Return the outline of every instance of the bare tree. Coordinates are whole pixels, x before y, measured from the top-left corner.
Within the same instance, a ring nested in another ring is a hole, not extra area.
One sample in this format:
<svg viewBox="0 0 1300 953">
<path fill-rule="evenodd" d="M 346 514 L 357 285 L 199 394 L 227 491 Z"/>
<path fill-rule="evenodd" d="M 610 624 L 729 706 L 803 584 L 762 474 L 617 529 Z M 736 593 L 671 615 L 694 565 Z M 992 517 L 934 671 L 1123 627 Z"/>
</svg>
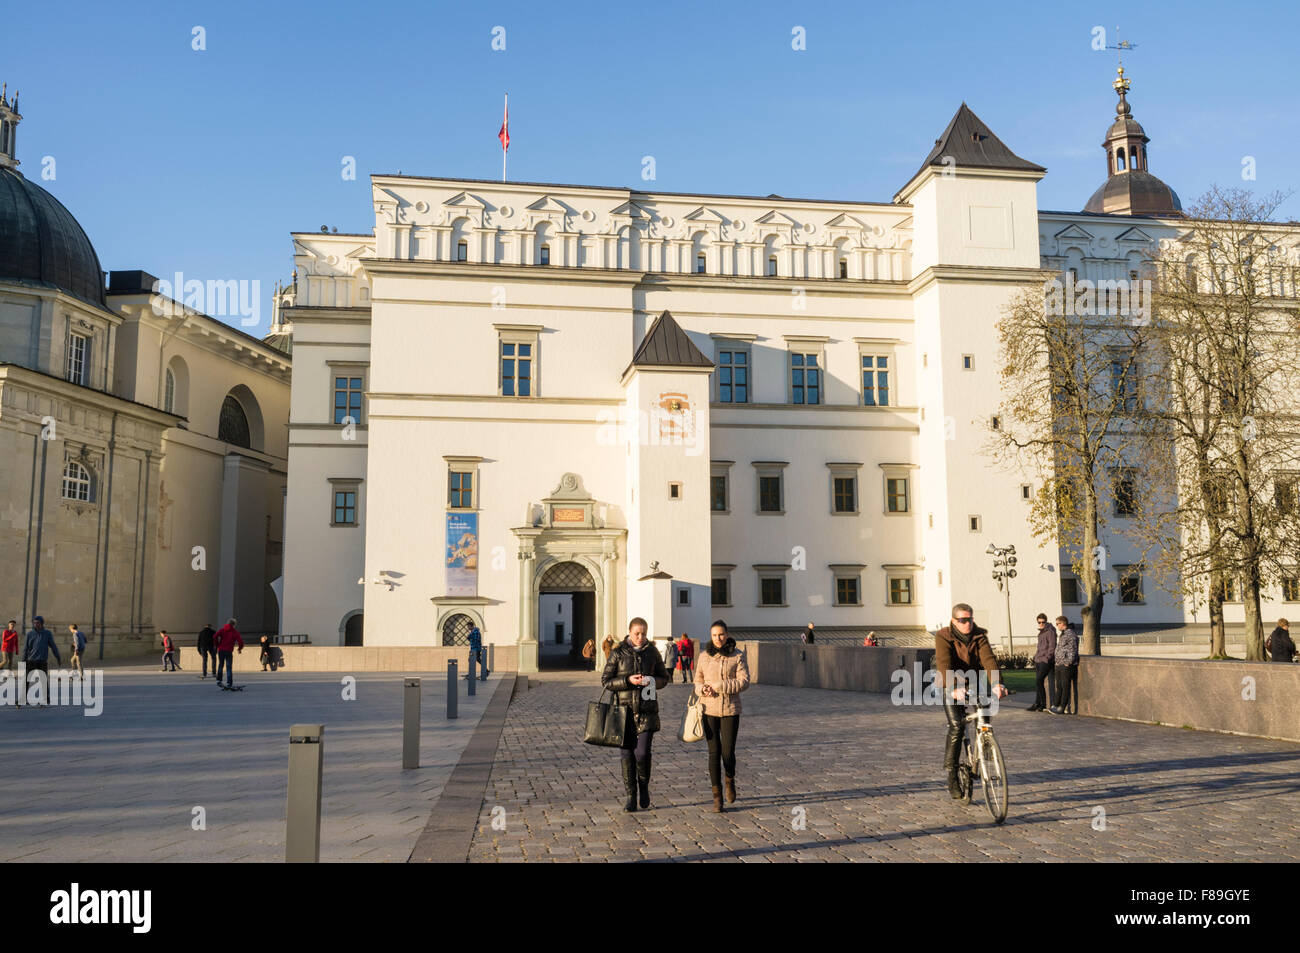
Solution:
<svg viewBox="0 0 1300 953">
<path fill-rule="evenodd" d="M 1140 523 L 1138 532 L 1148 544 L 1162 542 L 1167 578 L 1180 580 L 1168 588 L 1210 604 L 1211 656 L 1224 655 L 1222 607 L 1226 590 L 1237 589 L 1244 609 L 1247 659 L 1263 659 L 1261 593 L 1265 587 L 1296 575 L 1297 529 L 1295 474 L 1300 465 L 1299 414 L 1300 330 L 1292 265 L 1285 256 L 1297 243 L 1297 226 L 1270 222 L 1286 195 L 1255 196 L 1248 191 L 1213 188 L 1186 211 L 1186 228 L 1154 251 L 1155 277 L 1150 343 L 1159 370 L 1148 411 L 1161 426 L 1145 429 L 1148 435 L 1164 433 L 1167 453 L 1149 445 L 1149 460 L 1162 462 L 1162 474 L 1176 498 L 1171 508 Z"/>
<path fill-rule="evenodd" d="M 1039 475 L 1042 487 L 1031 502 L 1030 527 L 1039 539 L 1057 539 L 1083 587 L 1085 606 L 1080 652 L 1099 655 L 1107 552 L 1100 542 L 1108 520 L 1106 504 L 1115 499 L 1114 475 L 1124 471 L 1144 421 L 1139 411 L 1143 349 L 1148 325 L 1130 314 L 1129 302 L 1099 300 L 1097 286 L 1087 281 L 1064 283 L 1052 273 L 1042 287 L 1022 291 L 1006 307 L 999 325 L 1002 390 L 1000 427 L 991 433 L 986 452 L 998 459 L 1014 458 L 1017 464 Z"/>
</svg>

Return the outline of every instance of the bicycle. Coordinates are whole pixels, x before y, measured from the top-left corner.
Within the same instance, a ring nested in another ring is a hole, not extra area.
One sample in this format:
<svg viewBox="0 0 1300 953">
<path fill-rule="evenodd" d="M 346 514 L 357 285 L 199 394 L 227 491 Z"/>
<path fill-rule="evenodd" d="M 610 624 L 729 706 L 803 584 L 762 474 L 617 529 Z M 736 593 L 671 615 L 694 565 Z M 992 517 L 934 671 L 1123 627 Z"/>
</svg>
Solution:
<svg viewBox="0 0 1300 953">
<path fill-rule="evenodd" d="M 969 805 L 972 801 L 975 779 L 977 771 L 983 790 L 987 809 L 995 824 L 1005 822 L 1008 804 L 1008 785 L 1004 760 L 991 726 L 987 707 L 966 704 L 965 735 L 958 765 L 958 781 L 962 794 L 962 803 Z"/>
</svg>

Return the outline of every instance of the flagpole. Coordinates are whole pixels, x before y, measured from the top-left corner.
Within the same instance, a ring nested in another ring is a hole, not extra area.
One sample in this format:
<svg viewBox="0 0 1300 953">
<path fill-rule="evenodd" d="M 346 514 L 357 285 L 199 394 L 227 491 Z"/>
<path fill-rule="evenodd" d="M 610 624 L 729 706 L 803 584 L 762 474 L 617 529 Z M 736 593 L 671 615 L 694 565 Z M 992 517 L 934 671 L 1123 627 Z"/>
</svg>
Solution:
<svg viewBox="0 0 1300 953">
<path fill-rule="evenodd" d="M 508 146 L 503 142 L 503 163 L 502 180 L 503 182 L 507 181 L 507 162 Z M 505 94 L 504 111 L 504 115 L 508 118 L 508 94 Z"/>
</svg>

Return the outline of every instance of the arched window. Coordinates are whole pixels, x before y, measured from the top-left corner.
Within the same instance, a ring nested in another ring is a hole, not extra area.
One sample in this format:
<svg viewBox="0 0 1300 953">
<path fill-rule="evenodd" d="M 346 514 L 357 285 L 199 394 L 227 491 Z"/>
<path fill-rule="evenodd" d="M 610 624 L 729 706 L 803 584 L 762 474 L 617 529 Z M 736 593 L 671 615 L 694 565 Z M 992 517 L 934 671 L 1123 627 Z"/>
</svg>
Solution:
<svg viewBox="0 0 1300 953">
<path fill-rule="evenodd" d="M 82 502 L 93 502 L 94 498 L 92 477 L 90 471 L 78 461 L 68 461 L 63 470 L 62 498 Z"/>
<path fill-rule="evenodd" d="M 164 407 L 162 408 L 168 413 L 174 413 L 176 381 L 175 376 L 172 370 L 168 368 L 165 374 Z"/>
<path fill-rule="evenodd" d="M 1116 152 L 1116 171 L 1124 171 L 1126 167 L 1125 162 L 1125 151 L 1123 147 L 1120 147 Z"/>
<path fill-rule="evenodd" d="M 468 245 L 466 241 L 462 240 L 457 243 L 456 250 L 456 261 L 461 262 L 466 262 L 468 259 Z"/>
<path fill-rule="evenodd" d="M 248 418 L 241 404 L 233 396 L 227 395 L 222 405 L 219 423 L 218 439 L 242 448 L 251 449 L 251 438 Z"/>
<path fill-rule="evenodd" d="M 1140 148 L 1136 144 L 1132 148 L 1130 158 L 1130 166 L 1131 170 L 1140 170 Z"/>
<path fill-rule="evenodd" d="M 469 633 L 475 624 L 469 615 L 458 613 L 448 617 L 444 622 L 442 628 L 442 646 L 469 646 Z"/>
<path fill-rule="evenodd" d="M 189 373 L 187 364 L 181 356 L 175 354 L 168 362 L 165 371 L 162 404 L 164 411 L 181 416 L 188 416 Z"/>
</svg>

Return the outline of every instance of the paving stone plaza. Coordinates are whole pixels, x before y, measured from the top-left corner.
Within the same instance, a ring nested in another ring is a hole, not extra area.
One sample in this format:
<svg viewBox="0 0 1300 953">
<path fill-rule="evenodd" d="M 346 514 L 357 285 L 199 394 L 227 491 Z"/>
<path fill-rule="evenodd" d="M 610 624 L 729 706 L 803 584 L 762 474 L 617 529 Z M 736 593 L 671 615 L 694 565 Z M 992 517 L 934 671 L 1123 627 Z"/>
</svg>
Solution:
<svg viewBox="0 0 1300 953">
<path fill-rule="evenodd" d="M 586 703 L 599 692 L 591 675 L 544 672 L 511 702 L 500 730 L 483 716 L 499 687 L 500 709 L 512 686 L 492 677 L 473 700 L 460 694 L 458 720 L 445 720 L 445 677 L 425 676 L 421 769 L 401 770 L 401 677 L 377 673 L 357 675 L 356 701 L 343 701 L 342 675 L 245 673 L 246 692 L 227 695 L 189 671 L 175 674 L 116 667 L 106 672 L 104 714 L 87 719 L 78 709 L 1 709 L 0 752 L 7 767 L 6 800 L 22 809 L 0 813 L 0 858 L 9 861 L 281 861 L 283 857 L 288 728 L 296 722 L 326 724 L 321 861 L 464 860 L 476 862 L 697 860 L 755 862 L 927 861 L 1300 861 L 1300 745 L 1159 726 L 1028 713 L 1024 692 L 1006 701 L 995 723 L 1010 777 L 1010 810 L 1005 826 L 992 826 L 978 794 L 970 807 L 949 800 L 938 768 L 944 716 L 930 707 L 894 707 L 888 696 L 755 685 L 746 694 L 738 747 L 738 801 L 720 816 L 711 812 L 703 743 L 688 746 L 672 738 L 688 689 L 678 684 L 660 693 L 665 731 L 656 738 L 651 810 L 624 815 L 616 751 L 585 746 L 578 737 Z M 439 799 L 455 768 L 474 794 L 455 803 Z M 196 806 L 205 811 L 206 831 L 192 828 Z"/>
</svg>

